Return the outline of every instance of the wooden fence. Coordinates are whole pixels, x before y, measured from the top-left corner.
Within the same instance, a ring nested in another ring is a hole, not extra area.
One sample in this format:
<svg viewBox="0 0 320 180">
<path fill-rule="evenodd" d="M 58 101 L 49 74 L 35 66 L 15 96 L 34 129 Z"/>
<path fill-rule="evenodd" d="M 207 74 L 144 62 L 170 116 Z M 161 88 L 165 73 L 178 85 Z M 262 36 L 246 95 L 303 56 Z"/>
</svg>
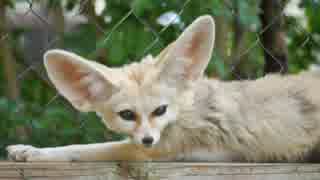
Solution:
<svg viewBox="0 0 320 180">
<path fill-rule="evenodd" d="M 115 162 L 87 163 L 26 163 L 4 162 L 0 162 L 0 180 L 128 180 L 126 179 L 135 180 L 320 180 L 320 164 L 245 164 L 223 163 L 183 163 L 175 162 L 169 163 L 165 162 L 151 163 L 127 163 L 123 162 L 119 163 Z"/>
</svg>

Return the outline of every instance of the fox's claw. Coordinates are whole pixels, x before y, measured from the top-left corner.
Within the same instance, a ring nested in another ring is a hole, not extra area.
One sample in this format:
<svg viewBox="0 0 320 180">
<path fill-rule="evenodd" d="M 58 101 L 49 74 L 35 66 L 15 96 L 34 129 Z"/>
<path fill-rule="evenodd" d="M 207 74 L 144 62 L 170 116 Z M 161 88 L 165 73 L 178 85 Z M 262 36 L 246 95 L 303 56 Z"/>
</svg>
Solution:
<svg viewBox="0 0 320 180">
<path fill-rule="evenodd" d="M 34 147 L 29 145 L 11 145 L 6 148 L 8 153 L 8 159 L 14 161 L 36 161 L 41 156 L 41 152 L 40 149 Z"/>
</svg>

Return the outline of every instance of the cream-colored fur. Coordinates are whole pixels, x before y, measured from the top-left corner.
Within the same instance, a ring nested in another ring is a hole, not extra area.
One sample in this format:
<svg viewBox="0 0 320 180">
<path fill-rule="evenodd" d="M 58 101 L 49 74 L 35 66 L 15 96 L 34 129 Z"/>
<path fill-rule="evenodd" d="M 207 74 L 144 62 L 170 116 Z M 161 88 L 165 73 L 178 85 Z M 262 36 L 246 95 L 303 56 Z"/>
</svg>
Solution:
<svg viewBox="0 0 320 180">
<path fill-rule="evenodd" d="M 45 56 L 45 64 L 50 78 L 60 93 L 76 108 L 81 111 L 95 111 L 102 119 L 106 126 L 115 131 L 127 134 L 130 138 L 126 141 L 86 145 L 72 145 L 63 147 L 37 148 L 26 145 L 14 145 L 8 147 L 9 157 L 18 161 L 88 161 L 121 160 L 155 161 L 168 160 L 217 161 L 252 161 L 256 162 L 275 161 L 295 161 L 304 160 L 310 152 L 316 149 L 320 139 L 320 72 L 305 72 L 298 75 L 281 76 L 277 75 L 269 75 L 258 80 L 226 82 L 208 79 L 202 76 L 211 57 L 214 39 L 214 22 L 210 16 L 202 16 L 189 26 L 179 38 L 169 46 L 157 57 L 148 56 L 139 63 L 135 63 L 121 68 L 110 68 L 84 59 L 72 53 L 59 50 L 48 51 Z M 136 117 L 134 121 L 128 121 L 121 118 L 119 112 L 124 110 L 129 110 L 135 113 Z M 154 138 L 151 147 L 144 147 L 142 140 L 146 136 Z M 161 115 L 154 115 L 154 110 L 163 105 L 167 106 L 166 112 Z"/>
</svg>

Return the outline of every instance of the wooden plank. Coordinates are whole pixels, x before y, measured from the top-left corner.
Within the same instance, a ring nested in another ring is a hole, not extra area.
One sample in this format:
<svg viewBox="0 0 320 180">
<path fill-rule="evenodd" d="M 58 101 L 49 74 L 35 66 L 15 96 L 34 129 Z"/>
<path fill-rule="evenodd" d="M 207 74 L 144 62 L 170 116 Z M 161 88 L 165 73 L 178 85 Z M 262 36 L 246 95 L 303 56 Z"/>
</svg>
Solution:
<svg viewBox="0 0 320 180">
<path fill-rule="evenodd" d="M 112 162 L 68 163 L 26 163 L 4 162 L 0 162 L 0 180 L 55 180 L 121 180 L 129 179 L 136 180 L 178 180 L 182 179 L 187 180 L 209 180 L 213 179 L 218 180 L 289 180 L 320 180 L 320 164 L 270 164 L 232 163 L 203 163 L 167 162 L 132 162 L 128 163 L 124 162 Z"/>
</svg>

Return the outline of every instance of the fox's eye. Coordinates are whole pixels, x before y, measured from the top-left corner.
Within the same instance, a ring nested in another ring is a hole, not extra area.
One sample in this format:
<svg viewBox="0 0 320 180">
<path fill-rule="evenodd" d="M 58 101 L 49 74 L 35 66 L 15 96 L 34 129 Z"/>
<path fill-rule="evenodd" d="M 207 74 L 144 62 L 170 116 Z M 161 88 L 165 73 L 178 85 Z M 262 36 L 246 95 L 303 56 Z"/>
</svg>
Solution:
<svg viewBox="0 0 320 180">
<path fill-rule="evenodd" d="M 130 110 L 123 110 L 119 112 L 118 111 L 119 116 L 123 119 L 129 121 L 134 121 L 136 118 L 136 116 L 134 112 Z"/>
<path fill-rule="evenodd" d="M 162 105 L 160 106 L 153 111 L 152 114 L 154 116 L 161 116 L 166 113 L 167 107 L 167 105 Z"/>
</svg>

